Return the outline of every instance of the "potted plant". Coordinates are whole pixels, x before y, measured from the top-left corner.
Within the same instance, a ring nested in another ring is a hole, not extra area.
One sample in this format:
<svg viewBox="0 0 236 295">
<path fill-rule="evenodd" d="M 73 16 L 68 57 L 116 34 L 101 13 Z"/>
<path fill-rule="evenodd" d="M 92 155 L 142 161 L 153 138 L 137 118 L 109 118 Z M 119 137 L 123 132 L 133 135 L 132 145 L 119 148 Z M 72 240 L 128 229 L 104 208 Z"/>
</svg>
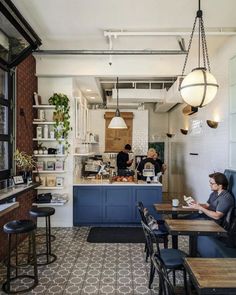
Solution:
<svg viewBox="0 0 236 295">
<path fill-rule="evenodd" d="M 55 106 L 55 110 L 53 116 L 53 120 L 55 121 L 54 128 L 55 137 L 57 141 L 61 144 L 64 139 L 64 148 L 67 153 L 70 146 L 70 145 L 68 141 L 68 137 L 69 133 L 72 129 L 70 125 L 70 117 L 69 112 L 70 108 L 69 103 L 69 99 L 67 95 L 60 93 L 54 93 L 49 99 L 49 104 Z"/>
<path fill-rule="evenodd" d="M 20 152 L 17 148 L 14 154 L 14 159 L 17 167 L 20 171 L 23 177 L 25 183 L 26 181 L 27 183 L 27 179 L 30 178 L 32 179 L 32 170 L 35 168 L 37 168 L 36 162 L 33 157 L 33 156 L 27 154 L 26 152 L 22 151 Z"/>
</svg>

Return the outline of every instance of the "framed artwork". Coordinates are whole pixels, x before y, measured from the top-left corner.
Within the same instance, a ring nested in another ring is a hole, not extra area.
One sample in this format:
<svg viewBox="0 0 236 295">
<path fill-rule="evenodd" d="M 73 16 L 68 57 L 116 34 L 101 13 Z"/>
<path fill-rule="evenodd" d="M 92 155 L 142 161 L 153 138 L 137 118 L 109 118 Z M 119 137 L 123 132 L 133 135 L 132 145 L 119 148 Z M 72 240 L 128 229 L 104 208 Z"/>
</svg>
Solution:
<svg viewBox="0 0 236 295">
<path fill-rule="evenodd" d="M 49 187 L 55 187 L 56 183 L 56 177 L 54 176 L 47 176 L 46 180 L 48 188 Z"/>
<path fill-rule="evenodd" d="M 21 175 L 19 176 L 13 176 L 13 180 L 15 185 L 22 184 L 24 184 L 24 181 L 22 176 Z"/>
</svg>

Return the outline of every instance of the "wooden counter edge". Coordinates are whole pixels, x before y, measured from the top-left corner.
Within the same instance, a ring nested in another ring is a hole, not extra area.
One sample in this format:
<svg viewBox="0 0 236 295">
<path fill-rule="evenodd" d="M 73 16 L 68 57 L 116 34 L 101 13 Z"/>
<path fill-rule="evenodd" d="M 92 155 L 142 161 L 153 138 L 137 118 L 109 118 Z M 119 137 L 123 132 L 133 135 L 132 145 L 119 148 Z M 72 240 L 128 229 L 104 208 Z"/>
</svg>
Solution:
<svg viewBox="0 0 236 295">
<path fill-rule="evenodd" d="M 12 190 L 14 191 L 10 191 L 7 193 L 3 193 L 5 194 L 0 195 L 0 200 L 3 205 L 3 200 L 7 200 L 6 201 L 16 197 L 19 196 L 19 195 L 34 189 L 38 187 L 39 185 L 40 187 L 40 183 L 33 183 L 29 185 L 24 187 L 24 188 L 21 189 L 23 190 L 16 191 Z M 9 194 L 10 193 L 12 194 Z"/>
</svg>

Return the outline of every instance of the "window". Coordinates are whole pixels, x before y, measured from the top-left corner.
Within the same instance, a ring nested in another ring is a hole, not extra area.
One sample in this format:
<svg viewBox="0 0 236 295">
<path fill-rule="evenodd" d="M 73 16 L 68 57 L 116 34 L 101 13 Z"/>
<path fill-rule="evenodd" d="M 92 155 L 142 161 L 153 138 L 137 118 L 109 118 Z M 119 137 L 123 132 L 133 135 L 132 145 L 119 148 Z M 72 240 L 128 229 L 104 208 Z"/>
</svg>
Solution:
<svg viewBox="0 0 236 295">
<path fill-rule="evenodd" d="M 236 121 L 236 99 L 235 101 L 236 95 L 236 57 L 233 57 L 230 61 L 230 80 L 229 91 L 230 95 L 229 112 L 229 128 L 230 132 L 229 141 L 229 167 L 233 169 L 236 169 L 236 131 L 235 127 Z"/>
<path fill-rule="evenodd" d="M 0 62 L 1 68 L 9 69 L 17 65 L 33 51 L 37 49 L 41 44 L 41 40 L 32 29 L 11 1 L 7 0 L 1 0 L 0 3 L 0 58 Z"/>
<path fill-rule="evenodd" d="M 0 180 L 8 178 L 11 174 L 12 164 L 13 142 L 13 80 L 14 78 L 12 74 L 1 69 L 0 70 Z"/>
</svg>

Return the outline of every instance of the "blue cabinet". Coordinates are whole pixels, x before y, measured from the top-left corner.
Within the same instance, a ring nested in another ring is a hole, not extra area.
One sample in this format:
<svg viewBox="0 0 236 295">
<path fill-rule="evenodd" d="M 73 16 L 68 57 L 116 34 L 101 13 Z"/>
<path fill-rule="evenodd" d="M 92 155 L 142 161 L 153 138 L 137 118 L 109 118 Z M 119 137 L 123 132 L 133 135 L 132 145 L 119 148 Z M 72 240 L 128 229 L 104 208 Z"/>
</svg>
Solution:
<svg viewBox="0 0 236 295">
<path fill-rule="evenodd" d="M 123 186 L 116 186 L 112 185 L 102 186 L 77 186 L 74 186 L 73 195 L 73 224 L 76 225 L 110 224 L 133 224 L 140 223 L 140 218 L 136 207 L 137 201 L 142 201 L 149 210 L 151 214 L 156 215 L 153 208 L 154 203 L 162 202 L 162 186 L 150 186 L 146 185 L 142 186 L 127 185 Z"/>
<path fill-rule="evenodd" d="M 154 216 L 156 219 L 160 218 L 160 214 L 157 214 L 153 206 L 154 203 L 161 203 L 162 201 L 162 187 L 160 186 L 152 187 L 144 186 L 146 187 L 141 187 L 135 188 L 135 195 L 134 193 L 135 199 L 135 204 L 136 204 L 141 201 L 148 210 L 150 214 Z M 135 213 L 135 221 L 138 222 L 140 221 L 140 218 L 138 210 L 136 210 Z"/>
<path fill-rule="evenodd" d="M 114 190 L 114 187 L 107 187 L 105 188 L 104 189 L 104 217 L 103 221 L 106 223 L 127 223 L 132 222 L 133 217 L 131 213 L 131 209 L 133 204 L 133 200 L 132 191 L 128 186 L 128 188 L 124 187 L 116 187 Z"/>
<path fill-rule="evenodd" d="M 101 187 L 98 186 L 94 187 L 84 187 L 80 186 L 82 187 L 74 187 L 73 194 L 73 221 L 74 225 L 83 224 L 87 224 L 88 221 L 92 223 L 100 223 L 103 217 L 103 196 L 102 192 Z"/>
</svg>

